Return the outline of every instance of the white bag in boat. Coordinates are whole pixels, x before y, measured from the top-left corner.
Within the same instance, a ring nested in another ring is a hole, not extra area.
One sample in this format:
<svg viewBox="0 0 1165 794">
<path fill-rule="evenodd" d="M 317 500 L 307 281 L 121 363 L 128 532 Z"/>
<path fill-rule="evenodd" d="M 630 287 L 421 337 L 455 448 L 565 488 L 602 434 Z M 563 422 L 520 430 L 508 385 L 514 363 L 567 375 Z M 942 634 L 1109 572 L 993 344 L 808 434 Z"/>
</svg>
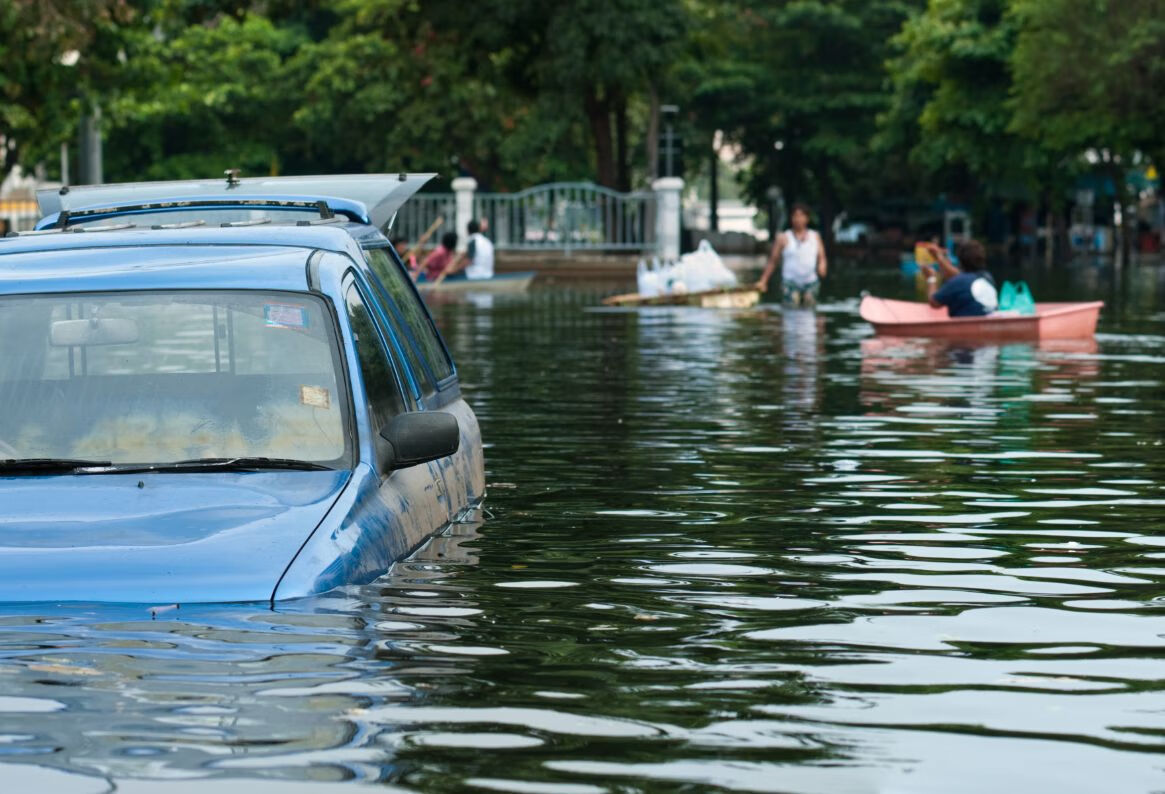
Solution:
<svg viewBox="0 0 1165 794">
<path fill-rule="evenodd" d="M 649 268 L 645 260 L 641 259 L 638 265 L 637 272 L 637 290 L 640 295 L 644 297 L 654 297 L 660 294 L 662 286 L 658 272 Z"/>
<path fill-rule="evenodd" d="M 682 279 L 690 292 L 700 292 L 735 286 L 737 282 L 736 276 L 724 265 L 722 260 L 707 240 L 702 240 L 696 250 L 682 256 L 679 265 Z"/>
<path fill-rule="evenodd" d="M 671 294 L 672 284 L 675 279 L 675 269 L 670 263 L 662 263 L 657 271 L 660 287 L 660 294 Z"/>
</svg>

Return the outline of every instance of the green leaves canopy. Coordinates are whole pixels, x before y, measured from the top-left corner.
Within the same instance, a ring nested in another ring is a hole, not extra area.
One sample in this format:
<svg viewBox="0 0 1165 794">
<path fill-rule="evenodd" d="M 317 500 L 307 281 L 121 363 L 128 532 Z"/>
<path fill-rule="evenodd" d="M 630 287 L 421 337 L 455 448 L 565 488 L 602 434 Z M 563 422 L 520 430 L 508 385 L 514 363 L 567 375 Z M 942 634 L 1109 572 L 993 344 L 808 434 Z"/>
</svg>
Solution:
<svg viewBox="0 0 1165 794">
<path fill-rule="evenodd" d="M 0 127 L 2 170 L 46 160 L 52 168 L 60 142 L 73 140 L 79 116 L 95 101 L 103 107 L 108 179 L 215 176 L 230 165 L 255 174 L 409 169 L 472 173 L 489 189 L 516 189 L 542 181 L 589 178 L 620 188 L 642 186 L 653 172 L 652 145 L 660 102 L 680 105 L 689 164 L 705 161 L 715 131 L 739 148 L 746 190 L 759 201 L 771 185 L 832 211 L 881 198 L 939 192 L 1012 194 L 1063 185 L 1089 152 L 1100 152 L 1114 162 L 1165 161 L 1165 0 L 560 0 L 478 0 L 470 11 L 458 0 L 136 0 L 16 0 L 0 6 Z"/>
</svg>

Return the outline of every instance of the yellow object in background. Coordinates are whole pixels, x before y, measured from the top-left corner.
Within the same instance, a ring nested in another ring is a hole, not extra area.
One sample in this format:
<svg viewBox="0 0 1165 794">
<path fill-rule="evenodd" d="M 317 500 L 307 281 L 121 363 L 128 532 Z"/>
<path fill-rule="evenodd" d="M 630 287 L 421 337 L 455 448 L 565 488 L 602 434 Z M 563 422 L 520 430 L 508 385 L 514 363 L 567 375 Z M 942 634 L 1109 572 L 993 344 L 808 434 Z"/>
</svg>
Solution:
<svg viewBox="0 0 1165 794">
<path fill-rule="evenodd" d="M 936 260 L 927 247 L 921 243 L 917 243 L 914 249 L 914 256 L 916 264 L 921 268 L 936 264 Z"/>
</svg>

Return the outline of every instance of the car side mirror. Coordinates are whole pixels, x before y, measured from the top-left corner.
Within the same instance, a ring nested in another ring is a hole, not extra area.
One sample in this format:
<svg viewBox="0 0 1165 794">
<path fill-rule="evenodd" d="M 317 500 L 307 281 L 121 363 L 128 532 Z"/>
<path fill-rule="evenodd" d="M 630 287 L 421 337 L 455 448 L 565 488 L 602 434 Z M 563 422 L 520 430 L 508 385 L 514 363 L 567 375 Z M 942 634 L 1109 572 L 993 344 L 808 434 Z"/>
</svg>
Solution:
<svg viewBox="0 0 1165 794">
<path fill-rule="evenodd" d="M 405 468 L 452 455 L 459 449 L 460 433 L 457 418 L 448 413 L 431 411 L 421 412 L 408 412 L 397 415 L 380 432 L 381 437 L 390 445 L 389 466 L 394 469 Z"/>
</svg>

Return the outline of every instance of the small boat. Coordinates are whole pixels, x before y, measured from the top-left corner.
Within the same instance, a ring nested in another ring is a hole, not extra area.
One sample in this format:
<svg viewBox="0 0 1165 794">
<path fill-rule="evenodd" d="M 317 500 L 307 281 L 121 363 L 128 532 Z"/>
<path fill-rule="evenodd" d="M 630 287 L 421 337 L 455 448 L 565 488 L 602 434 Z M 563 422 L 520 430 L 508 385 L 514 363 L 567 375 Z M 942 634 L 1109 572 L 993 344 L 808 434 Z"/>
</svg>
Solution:
<svg viewBox="0 0 1165 794">
<path fill-rule="evenodd" d="M 638 293 L 633 293 L 610 296 L 602 301 L 603 305 L 628 307 L 641 306 L 691 306 L 705 308 L 724 308 L 739 309 L 750 308 L 758 303 L 761 296 L 760 291 L 751 286 L 739 286 L 698 292 L 644 296 Z"/>
<path fill-rule="evenodd" d="M 497 293 L 519 293 L 527 290 L 537 274 L 535 271 L 502 273 L 488 279 L 446 279 L 439 283 L 427 282 L 418 282 L 417 287 L 422 294 Z"/>
<path fill-rule="evenodd" d="M 865 296 L 860 305 L 860 317 L 874 326 L 875 334 L 902 337 L 952 338 L 995 341 L 1091 338 L 1094 334 L 1099 313 L 1104 304 L 1100 301 L 1071 303 L 1037 303 L 1035 313 L 1031 315 L 998 314 L 972 317 L 950 317 L 946 308 L 934 308 L 926 303 L 894 300 Z"/>
</svg>

